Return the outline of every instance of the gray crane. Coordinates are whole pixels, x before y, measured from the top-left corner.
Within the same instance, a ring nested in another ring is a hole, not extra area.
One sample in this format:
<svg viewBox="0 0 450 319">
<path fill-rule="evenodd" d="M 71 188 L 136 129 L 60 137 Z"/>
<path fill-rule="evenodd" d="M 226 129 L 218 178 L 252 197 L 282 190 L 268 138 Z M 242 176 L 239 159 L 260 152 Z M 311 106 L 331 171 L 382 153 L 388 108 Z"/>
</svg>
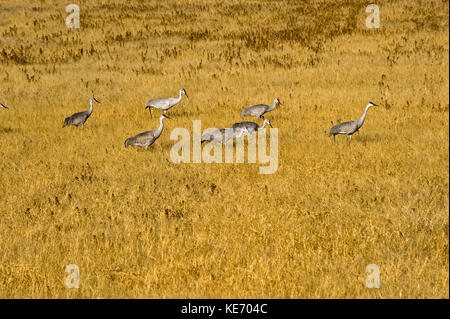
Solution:
<svg viewBox="0 0 450 319">
<path fill-rule="evenodd" d="M 163 114 L 162 113 L 159 119 L 160 123 L 160 126 L 156 129 L 144 132 L 130 138 L 126 139 L 124 144 L 126 148 L 127 147 L 131 145 L 134 146 L 145 147 L 146 151 L 147 150 L 149 146 L 153 144 L 160 136 L 163 130 L 164 125 L 163 124 L 163 120 L 170 117 Z"/>
<path fill-rule="evenodd" d="M 247 130 L 248 134 L 253 134 L 255 131 L 264 129 L 267 123 L 270 127 L 272 127 L 271 123 L 269 119 L 265 119 L 262 126 L 259 126 L 257 123 L 248 121 L 240 122 L 233 124 L 232 127 L 235 130 L 241 130 L 245 128 Z"/>
<path fill-rule="evenodd" d="M 264 119 L 264 114 L 271 111 L 275 109 L 278 104 L 281 105 L 281 103 L 278 98 L 277 98 L 273 100 L 273 106 L 271 106 L 263 104 L 259 104 L 248 107 L 243 109 L 241 113 L 241 117 L 251 116 L 258 117 Z"/>
<path fill-rule="evenodd" d="M 220 143 L 224 144 L 228 142 L 230 139 L 234 138 L 238 139 L 241 138 L 244 133 L 248 134 L 249 133 L 246 127 L 243 127 L 242 129 L 236 130 L 232 128 L 224 128 L 215 130 L 209 133 L 205 133 L 201 138 L 201 143 L 207 142 Z"/>
<path fill-rule="evenodd" d="M 365 120 L 367 113 L 368 109 L 373 106 L 378 106 L 378 105 L 371 102 L 369 102 L 366 107 L 364 113 L 359 119 L 351 121 L 344 122 L 339 124 L 332 127 L 329 132 L 329 136 L 333 135 L 333 141 L 335 141 L 335 135 L 340 134 L 345 134 L 349 136 L 349 144 L 351 143 L 352 135 L 359 130 L 362 126 Z"/>
<path fill-rule="evenodd" d="M 181 102 L 183 92 L 188 98 L 188 96 L 184 88 L 183 88 L 179 90 L 179 97 L 177 98 L 162 98 L 152 99 L 148 101 L 145 107 L 146 109 L 148 108 L 150 112 L 150 116 L 151 114 L 151 107 L 156 108 L 164 111 L 164 114 L 172 107 Z"/>
<path fill-rule="evenodd" d="M 84 129 L 84 124 L 91 115 L 93 111 L 93 101 L 101 104 L 94 96 L 89 100 L 90 106 L 88 110 L 76 113 L 68 117 L 64 120 L 63 127 L 72 125 L 75 126 L 80 126 Z"/>
<path fill-rule="evenodd" d="M 0 108 L 10 109 L 8 107 L 0 103 Z"/>
</svg>

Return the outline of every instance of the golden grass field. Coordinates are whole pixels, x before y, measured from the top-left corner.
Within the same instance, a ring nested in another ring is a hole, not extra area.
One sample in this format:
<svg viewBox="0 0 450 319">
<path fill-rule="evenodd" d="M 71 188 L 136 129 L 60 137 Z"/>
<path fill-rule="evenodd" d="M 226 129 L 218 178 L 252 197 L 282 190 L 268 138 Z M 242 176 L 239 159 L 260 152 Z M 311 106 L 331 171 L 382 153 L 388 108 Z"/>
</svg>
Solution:
<svg viewBox="0 0 450 319">
<path fill-rule="evenodd" d="M 9 110 L 0 109 L 0 298 L 449 298 L 449 1 L 379 1 L 381 28 L 366 29 L 366 1 L 291 1 L 188 0 L 184 1 L 76 1 L 81 11 L 81 29 L 66 29 L 65 1 L 6 0 L 0 2 L 0 100 Z M 239 120 L 242 108 L 259 103 L 271 104 L 276 96 L 284 104 L 266 115 L 279 132 L 279 169 L 274 175 L 259 175 L 260 164 L 176 164 L 170 161 L 170 131 L 181 126 L 192 132 L 193 120 L 202 120 L 202 127 L 228 127 Z M 127 137 L 158 127 L 159 110 L 152 109 L 153 119 L 144 107 L 149 98 L 177 96 L 181 87 L 190 95 L 169 111 L 163 134 L 147 151 L 122 145 Z M 347 136 L 327 137 L 331 125 L 361 117 L 368 100 L 381 105 L 370 109 L 365 124 L 349 145 Z M 84 128 L 62 128 L 64 117 L 89 108 L 88 100 L 94 94 L 99 101 Z M 67 264 L 80 266 L 80 289 L 69 289 L 65 285 Z M 381 288 L 366 288 L 367 264 L 379 265 Z"/>
</svg>

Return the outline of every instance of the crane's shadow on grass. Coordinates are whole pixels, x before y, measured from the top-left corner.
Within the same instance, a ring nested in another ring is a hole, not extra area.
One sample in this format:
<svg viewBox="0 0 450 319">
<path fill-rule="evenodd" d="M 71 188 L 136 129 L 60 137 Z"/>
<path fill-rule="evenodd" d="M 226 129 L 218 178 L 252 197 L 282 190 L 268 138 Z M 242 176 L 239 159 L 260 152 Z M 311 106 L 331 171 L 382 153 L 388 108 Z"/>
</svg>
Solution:
<svg viewBox="0 0 450 319">
<path fill-rule="evenodd" d="M 195 117 L 199 115 L 200 112 L 199 111 L 189 110 L 176 110 L 176 111 L 166 114 L 170 117 L 177 118 L 183 118 L 185 117 L 195 119 Z"/>
<path fill-rule="evenodd" d="M 157 145 L 155 144 L 158 142 L 155 142 L 155 143 L 149 146 L 147 150 L 145 147 L 137 146 L 130 145 L 128 148 L 124 148 L 127 150 L 131 150 L 134 152 L 143 153 L 141 152 L 147 153 L 151 153 L 149 154 L 156 153 L 165 152 L 166 150 L 170 150 L 170 147 L 173 145 L 168 143 L 164 143 Z"/>
<path fill-rule="evenodd" d="M 381 140 L 381 138 L 379 134 L 372 134 L 368 135 L 366 135 L 356 136 L 359 138 L 355 139 L 353 136 L 352 144 L 354 142 L 356 142 L 360 143 L 364 145 L 369 144 L 379 143 Z"/>
<path fill-rule="evenodd" d="M 355 145 L 357 144 L 365 146 L 367 145 L 379 143 L 381 140 L 381 138 L 379 134 L 364 135 L 357 134 L 357 135 L 354 134 L 351 141 L 351 145 Z M 334 143 L 339 144 L 344 144 L 349 145 L 349 139 L 347 135 L 337 135 Z M 331 138 L 331 142 L 333 143 L 333 137 L 329 137 Z M 345 138 L 345 143 L 344 143 L 343 138 Z"/>
<path fill-rule="evenodd" d="M 200 114 L 201 113 L 194 110 L 188 110 L 190 111 L 184 110 L 174 110 L 172 111 L 168 111 L 165 115 L 169 117 L 169 119 L 174 118 L 189 118 L 196 119 L 194 118 Z M 165 113 L 163 112 L 158 112 L 152 111 L 151 116 L 150 114 L 148 115 L 150 119 L 158 120 L 160 116 L 161 115 Z"/>
<path fill-rule="evenodd" d="M 18 128 L 14 128 L 0 127 L 0 134 L 15 133 L 21 132 L 22 130 Z"/>
<path fill-rule="evenodd" d="M 134 152 L 143 153 L 151 153 L 152 151 L 152 147 L 153 145 L 148 147 L 148 149 L 145 149 L 145 147 L 137 146 L 136 146 L 131 145 L 124 149 Z"/>
</svg>

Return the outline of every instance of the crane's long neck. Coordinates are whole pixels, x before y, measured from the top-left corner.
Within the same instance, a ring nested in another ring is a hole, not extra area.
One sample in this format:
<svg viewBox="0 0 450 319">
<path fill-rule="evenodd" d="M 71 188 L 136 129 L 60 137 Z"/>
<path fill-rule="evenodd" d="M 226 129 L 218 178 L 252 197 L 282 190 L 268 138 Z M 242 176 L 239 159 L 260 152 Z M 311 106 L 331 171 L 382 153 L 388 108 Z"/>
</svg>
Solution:
<svg viewBox="0 0 450 319">
<path fill-rule="evenodd" d="M 262 126 L 260 126 L 258 127 L 258 131 L 264 129 L 267 123 L 268 122 L 264 121 Z"/>
<path fill-rule="evenodd" d="M 182 92 L 180 89 L 179 93 L 179 97 L 176 99 L 176 103 L 179 103 L 182 99 Z"/>
<path fill-rule="evenodd" d="M 88 111 L 88 114 L 91 114 L 93 111 L 93 102 L 94 101 L 90 100 L 90 107 Z"/>
<path fill-rule="evenodd" d="M 163 119 L 161 116 L 160 121 L 160 125 L 157 130 L 156 132 L 158 137 L 161 133 L 162 133 L 164 125 L 163 124 Z"/>
<path fill-rule="evenodd" d="M 276 99 L 275 101 L 274 99 L 273 106 L 269 107 L 268 110 L 269 111 L 271 111 L 275 109 L 277 104 Z"/>
<path fill-rule="evenodd" d="M 358 119 L 358 126 L 361 127 L 365 120 L 367 113 L 368 109 L 373 105 L 368 104 L 365 109 L 364 113 L 361 117 L 361 118 Z"/>
</svg>

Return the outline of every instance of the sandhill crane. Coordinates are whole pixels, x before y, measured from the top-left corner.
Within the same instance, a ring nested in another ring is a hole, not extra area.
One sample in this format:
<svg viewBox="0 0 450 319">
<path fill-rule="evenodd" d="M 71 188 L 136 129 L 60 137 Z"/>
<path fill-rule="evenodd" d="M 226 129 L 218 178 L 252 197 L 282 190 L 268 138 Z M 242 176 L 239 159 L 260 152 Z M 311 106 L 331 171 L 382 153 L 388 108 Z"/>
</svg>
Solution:
<svg viewBox="0 0 450 319">
<path fill-rule="evenodd" d="M 253 122 L 246 121 L 233 124 L 232 127 L 235 130 L 247 129 L 248 133 L 251 134 L 258 130 L 258 131 L 264 129 L 266 124 L 267 124 L 271 127 L 272 127 L 271 123 L 269 119 L 265 119 L 262 126 L 259 126 L 257 123 Z"/>
<path fill-rule="evenodd" d="M 335 135 L 340 134 L 344 134 L 349 135 L 349 144 L 351 143 L 352 135 L 360 129 L 364 122 L 368 109 L 373 106 L 378 106 L 378 105 L 371 102 L 369 102 L 366 107 L 363 115 L 359 119 L 351 121 L 344 122 L 339 124 L 332 127 L 329 132 L 329 136 L 333 135 L 333 142 L 335 139 Z"/>
<path fill-rule="evenodd" d="M 163 114 L 162 113 L 159 119 L 160 123 L 160 126 L 156 129 L 144 132 L 130 138 L 126 139 L 124 144 L 126 148 L 127 147 L 131 145 L 134 146 L 138 146 L 143 147 L 147 150 L 149 146 L 153 144 L 160 136 L 163 130 L 164 125 L 163 124 L 163 120 L 170 117 Z"/>
<path fill-rule="evenodd" d="M 76 113 L 68 117 L 64 120 L 63 127 L 72 125 L 75 126 L 80 126 L 84 129 L 84 124 L 93 112 L 93 102 L 101 103 L 93 96 L 89 101 L 90 105 L 90 107 L 88 110 Z"/>
<path fill-rule="evenodd" d="M 243 109 L 241 113 L 241 117 L 251 116 L 258 117 L 264 119 L 264 114 L 271 111 L 275 109 L 278 104 L 281 105 L 281 103 L 278 98 L 277 98 L 273 100 L 273 106 L 271 106 L 263 104 L 254 105 Z"/>
<path fill-rule="evenodd" d="M 224 144 L 228 142 L 230 139 L 234 138 L 238 139 L 241 138 L 244 133 L 247 134 L 249 133 L 246 127 L 245 127 L 238 130 L 235 130 L 231 128 L 224 129 L 226 128 L 215 130 L 209 133 L 205 133 L 201 138 L 201 143 L 207 142 L 207 141 L 215 143 L 220 143 Z"/>
<path fill-rule="evenodd" d="M 8 107 L 0 103 L 0 108 L 10 109 Z"/>
<path fill-rule="evenodd" d="M 179 90 L 179 97 L 177 98 L 162 98 L 152 99 L 148 101 L 145 108 L 147 109 L 148 108 L 150 112 L 150 116 L 151 114 L 151 107 L 155 108 L 160 109 L 164 111 L 164 114 L 172 107 L 181 102 L 183 93 L 188 97 L 187 93 L 186 92 L 183 88 Z"/>
</svg>

